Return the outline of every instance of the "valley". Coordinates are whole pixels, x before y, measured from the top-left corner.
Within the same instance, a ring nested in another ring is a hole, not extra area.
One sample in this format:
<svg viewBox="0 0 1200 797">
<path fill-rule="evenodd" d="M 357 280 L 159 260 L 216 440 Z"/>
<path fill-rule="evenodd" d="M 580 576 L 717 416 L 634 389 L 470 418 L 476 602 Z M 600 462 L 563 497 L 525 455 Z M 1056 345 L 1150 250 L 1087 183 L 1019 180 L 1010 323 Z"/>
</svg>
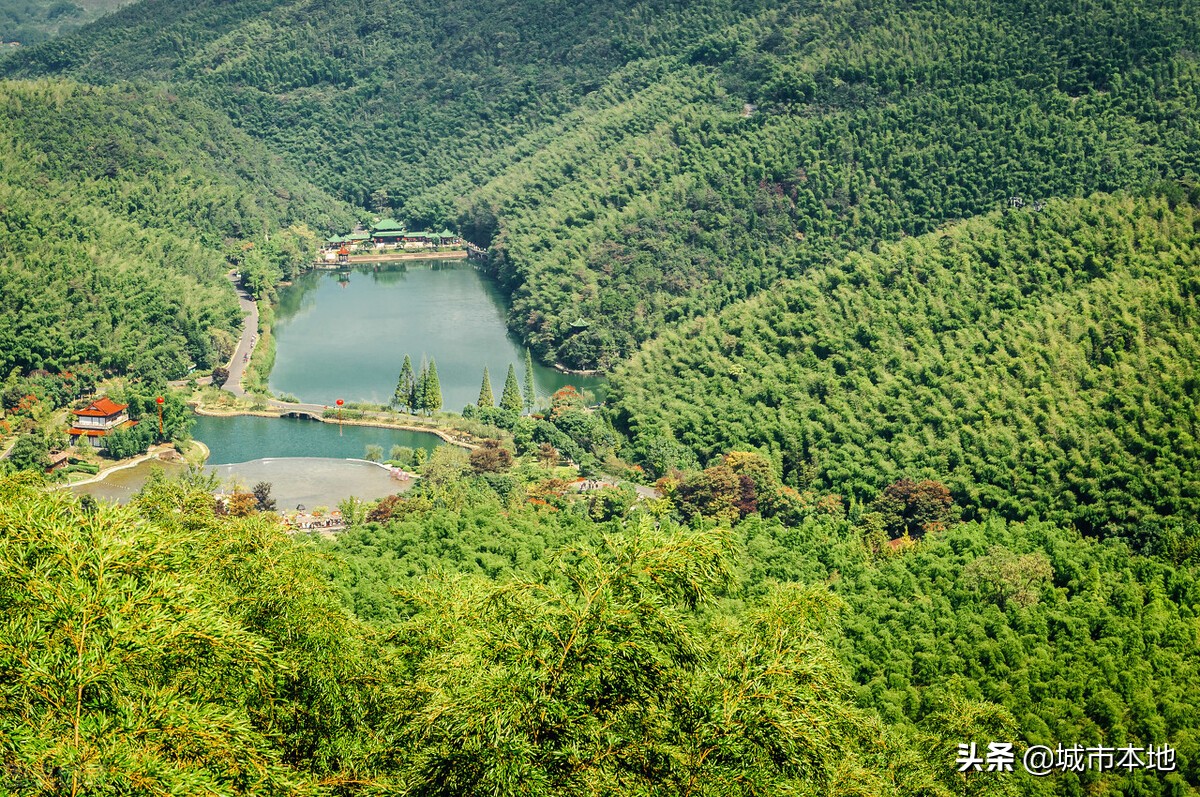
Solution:
<svg viewBox="0 0 1200 797">
<path fill-rule="evenodd" d="M 0 48 L 0 652 L 0 795 L 541 795 L 1186 795 L 1200 792 L 1200 463 L 1200 4 L 1195 0 L 864 0 L 860 2 L 553 0 L 270 0 L 64 4 L 27 0 L 0 6 L 0 38 L 20 22 L 30 41 Z M 79 490 L 57 489 L 148 450 L 196 460 L 201 442 L 216 469 L 142 464 Z M 302 505 L 311 535 L 280 517 Z"/>
</svg>

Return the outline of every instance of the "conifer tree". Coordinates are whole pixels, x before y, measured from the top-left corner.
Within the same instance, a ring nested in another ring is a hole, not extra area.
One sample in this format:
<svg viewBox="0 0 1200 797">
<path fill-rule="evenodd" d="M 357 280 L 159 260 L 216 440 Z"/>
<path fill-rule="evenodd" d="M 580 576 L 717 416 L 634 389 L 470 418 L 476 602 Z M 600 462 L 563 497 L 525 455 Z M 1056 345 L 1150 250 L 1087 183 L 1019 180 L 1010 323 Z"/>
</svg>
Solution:
<svg viewBox="0 0 1200 797">
<path fill-rule="evenodd" d="M 489 408 L 494 407 L 494 400 L 488 368 L 485 365 L 483 373 L 483 378 L 479 395 L 477 402 L 477 406 L 481 408 Z"/>
<path fill-rule="evenodd" d="M 533 367 L 530 351 L 526 348 L 525 357 L 524 389 L 523 400 L 526 413 L 532 412 L 536 401 L 536 396 Z"/>
<path fill-rule="evenodd" d="M 421 364 L 420 371 L 414 383 L 412 408 L 414 413 L 423 412 L 426 408 L 425 402 L 426 396 L 426 386 L 428 375 L 428 364 L 423 356 Z"/>
<path fill-rule="evenodd" d="M 429 415 L 438 412 L 442 408 L 443 399 L 435 360 L 431 359 L 424 383 L 424 397 L 423 408 Z"/>
<path fill-rule="evenodd" d="M 514 366 L 510 363 L 500 403 L 502 409 L 509 410 L 520 413 L 522 406 L 522 400 Z"/>
<path fill-rule="evenodd" d="M 404 358 L 393 400 L 392 405 L 396 407 L 401 407 L 410 412 L 414 410 L 413 403 L 413 397 L 415 382 L 411 359 L 407 353 Z"/>
</svg>

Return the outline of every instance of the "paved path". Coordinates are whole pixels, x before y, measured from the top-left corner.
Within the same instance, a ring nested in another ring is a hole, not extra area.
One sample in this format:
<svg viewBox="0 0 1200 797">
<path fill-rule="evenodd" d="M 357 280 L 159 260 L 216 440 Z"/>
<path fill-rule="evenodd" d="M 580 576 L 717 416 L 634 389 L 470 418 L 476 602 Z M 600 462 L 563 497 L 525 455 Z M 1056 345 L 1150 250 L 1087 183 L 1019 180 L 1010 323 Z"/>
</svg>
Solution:
<svg viewBox="0 0 1200 797">
<path fill-rule="evenodd" d="M 243 398 L 247 395 L 242 386 L 242 381 L 249 356 L 252 351 L 257 338 L 259 317 L 257 305 L 241 287 L 236 277 L 232 272 L 229 276 L 234 285 L 242 311 L 247 314 L 244 320 L 242 332 L 228 367 L 229 373 L 224 389 L 238 397 Z"/>
</svg>

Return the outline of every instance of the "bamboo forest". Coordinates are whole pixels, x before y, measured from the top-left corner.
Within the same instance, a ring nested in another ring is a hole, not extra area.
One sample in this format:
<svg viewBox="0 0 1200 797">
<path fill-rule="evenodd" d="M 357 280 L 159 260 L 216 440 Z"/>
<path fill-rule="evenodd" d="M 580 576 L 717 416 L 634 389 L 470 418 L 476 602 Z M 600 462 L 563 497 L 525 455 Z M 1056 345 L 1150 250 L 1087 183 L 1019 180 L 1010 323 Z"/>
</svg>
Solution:
<svg viewBox="0 0 1200 797">
<path fill-rule="evenodd" d="M 1200 0 L 353 0 L 0 0 L 0 797 L 190 795 L 352 797 L 1182 796 L 1200 794 Z"/>
</svg>

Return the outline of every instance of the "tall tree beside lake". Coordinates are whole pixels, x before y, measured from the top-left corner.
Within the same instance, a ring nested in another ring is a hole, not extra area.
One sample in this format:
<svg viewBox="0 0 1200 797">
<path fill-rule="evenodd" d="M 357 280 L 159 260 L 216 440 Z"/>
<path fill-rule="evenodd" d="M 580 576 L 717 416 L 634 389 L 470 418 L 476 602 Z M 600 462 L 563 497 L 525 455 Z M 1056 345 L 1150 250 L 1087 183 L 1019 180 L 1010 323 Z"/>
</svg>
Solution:
<svg viewBox="0 0 1200 797">
<path fill-rule="evenodd" d="M 412 405 L 412 411 L 415 413 L 423 412 L 426 408 L 426 384 L 428 376 L 428 363 L 423 356 L 421 364 L 420 370 L 414 382 Z"/>
<path fill-rule="evenodd" d="M 477 402 L 477 406 L 481 408 L 489 408 L 494 407 L 494 400 L 488 368 L 484 366 L 483 377 L 479 395 Z"/>
<path fill-rule="evenodd" d="M 410 356 L 405 354 L 392 404 L 411 412 L 415 409 L 414 403 L 415 380 Z"/>
<path fill-rule="evenodd" d="M 431 359 L 424 381 L 423 408 L 428 414 L 434 414 L 442 408 L 443 398 L 435 360 Z"/>
<path fill-rule="evenodd" d="M 536 401 L 536 395 L 533 366 L 530 351 L 526 348 L 525 355 L 524 394 L 523 395 L 525 411 L 528 413 L 532 411 Z"/>
<path fill-rule="evenodd" d="M 510 410 L 519 413 L 522 407 L 522 400 L 514 367 L 510 362 L 508 370 L 505 384 L 500 402 L 501 409 Z"/>
</svg>

